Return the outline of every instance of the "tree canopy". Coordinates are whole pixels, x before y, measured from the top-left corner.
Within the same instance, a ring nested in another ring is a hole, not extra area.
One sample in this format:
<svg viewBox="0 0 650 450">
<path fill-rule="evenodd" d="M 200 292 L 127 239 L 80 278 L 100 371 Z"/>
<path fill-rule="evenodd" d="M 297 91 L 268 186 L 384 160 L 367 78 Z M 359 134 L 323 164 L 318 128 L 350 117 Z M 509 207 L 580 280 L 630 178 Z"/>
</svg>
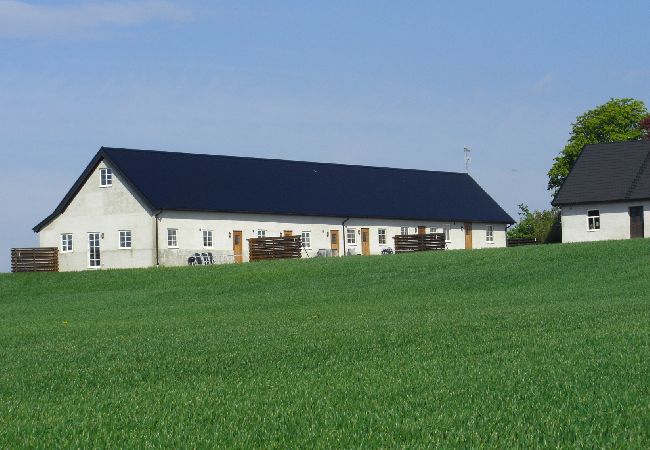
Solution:
<svg viewBox="0 0 650 450">
<path fill-rule="evenodd" d="M 568 143 L 555 159 L 553 165 L 548 173 L 549 180 L 547 188 L 555 193 L 559 189 L 579 155 L 584 145 L 589 144 L 620 141 L 637 140 L 649 135 L 642 130 L 642 120 L 647 119 L 648 111 L 643 101 L 630 98 L 612 99 L 606 103 L 584 113 L 576 118 Z"/>
<path fill-rule="evenodd" d="M 529 207 L 525 204 L 519 204 L 519 219 L 516 225 L 510 228 L 507 233 L 508 239 L 519 238 L 535 238 L 541 242 L 555 242 L 557 237 L 553 233 L 555 227 L 559 226 L 559 210 L 555 208 L 548 210 L 540 210 L 530 211 Z"/>
<path fill-rule="evenodd" d="M 650 140 L 650 115 L 648 115 L 648 116 L 641 120 L 639 126 L 643 135 L 642 139 L 646 140 Z"/>
</svg>

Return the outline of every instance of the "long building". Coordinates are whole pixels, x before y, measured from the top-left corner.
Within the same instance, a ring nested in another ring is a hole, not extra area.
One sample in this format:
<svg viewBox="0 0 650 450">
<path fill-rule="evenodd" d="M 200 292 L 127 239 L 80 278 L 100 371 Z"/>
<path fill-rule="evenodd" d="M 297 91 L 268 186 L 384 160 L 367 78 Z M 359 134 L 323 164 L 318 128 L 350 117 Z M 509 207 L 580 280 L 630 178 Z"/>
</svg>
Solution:
<svg viewBox="0 0 650 450">
<path fill-rule="evenodd" d="M 335 164 L 102 147 L 88 165 L 51 215 L 32 229 L 39 234 L 41 247 L 59 247 L 59 268 L 63 271 L 105 268 L 123 268 L 184 265 L 194 253 L 210 252 L 217 262 L 248 262 L 248 238 L 300 235 L 304 246 L 303 258 L 319 254 L 346 255 L 374 255 L 393 247 L 393 235 L 444 232 L 448 249 L 492 248 L 506 246 L 506 227 L 514 221 L 467 173 L 459 173 Z"/>
</svg>

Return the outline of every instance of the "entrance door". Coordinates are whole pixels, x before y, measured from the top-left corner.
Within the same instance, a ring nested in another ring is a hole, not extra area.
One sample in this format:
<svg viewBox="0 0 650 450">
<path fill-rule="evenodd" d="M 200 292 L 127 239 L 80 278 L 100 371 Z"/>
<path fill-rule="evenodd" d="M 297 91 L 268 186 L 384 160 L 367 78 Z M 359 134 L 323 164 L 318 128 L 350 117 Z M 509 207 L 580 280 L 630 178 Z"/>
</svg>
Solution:
<svg viewBox="0 0 650 450">
<path fill-rule="evenodd" d="M 363 228 L 361 229 L 362 251 L 362 255 L 370 255 L 369 231 L 369 228 Z"/>
<path fill-rule="evenodd" d="M 630 238 L 644 238 L 644 225 L 643 210 L 643 206 L 629 207 L 630 227 Z"/>
<path fill-rule="evenodd" d="M 242 263 L 243 259 L 242 231 L 233 231 L 232 235 L 233 245 L 233 251 L 235 263 Z"/>
<path fill-rule="evenodd" d="M 418 226 L 418 234 L 421 235 L 426 234 L 426 227 L 424 226 Z"/>
<path fill-rule="evenodd" d="M 339 231 L 337 230 L 330 230 L 330 237 L 332 256 L 339 256 Z"/>
<path fill-rule="evenodd" d="M 465 249 L 472 249 L 472 223 L 466 222 L 464 223 L 465 239 Z"/>
<path fill-rule="evenodd" d="M 88 268 L 101 268 L 100 247 L 100 233 L 92 232 L 88 234 Z"/>
<path fill-rule="evenodd" d="M 284 237 L 288 237 L 293 236 L 293 234 L 292 230 L 284 230 L 283 235 Z"/>
</svg>

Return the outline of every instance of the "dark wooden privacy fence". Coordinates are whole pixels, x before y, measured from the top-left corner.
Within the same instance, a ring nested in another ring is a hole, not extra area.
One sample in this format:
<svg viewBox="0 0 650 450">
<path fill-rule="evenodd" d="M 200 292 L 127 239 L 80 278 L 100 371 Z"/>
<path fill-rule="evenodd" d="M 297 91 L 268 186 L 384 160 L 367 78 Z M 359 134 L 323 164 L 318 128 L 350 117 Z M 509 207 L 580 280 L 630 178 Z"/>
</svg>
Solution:
<svg viewBox="0 0 650 450">
<path fill-rule="evenodd" d="M 58 272 L 58 249 L 55 247 L 45 247 L 41 248 L 11 248 L 11 268 L 12 272 Z"/>
<path fill-rule="evenodd" d="M 446 246 L 444 233 L 432 233 L 428 234 L 398 235 L 393 237 L 395 245 L 395 252 L 400 253 L 437 250 L 444 250 Z"/>
<path fill-rule="evenodd" d="M 535 238 L 513 238 L 511 239 L 507 239 L 507 247 L 525 246 L 528 245 L 537 245 L 541 243 L 540 241 Z"/>
<path fill-rule="evenodd" d="M 286 236 L 284 237 L 274 237 L 254 238 L 248 239 L 249 245 L 249 257 L 250 261 L 274 259 L 301 258 L 301 236 Z"/>
</svg>

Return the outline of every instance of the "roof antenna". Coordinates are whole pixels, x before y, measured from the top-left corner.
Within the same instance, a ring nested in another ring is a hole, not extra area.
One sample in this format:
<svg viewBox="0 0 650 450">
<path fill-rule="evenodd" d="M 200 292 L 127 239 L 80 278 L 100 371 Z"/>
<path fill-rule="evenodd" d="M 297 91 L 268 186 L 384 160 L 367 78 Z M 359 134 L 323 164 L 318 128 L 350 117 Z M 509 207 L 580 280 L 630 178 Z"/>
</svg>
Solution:
<svg viewBox="0 0 650 450">
<path fill-rule="evenodd" d="M 468 174 L 469 172 L 469 167 L 471 160 L 471 149 L 467 148 L 469 147 L 464 147 L 463 151 L 464 151 L 465 170 Z"/>
</svg>

